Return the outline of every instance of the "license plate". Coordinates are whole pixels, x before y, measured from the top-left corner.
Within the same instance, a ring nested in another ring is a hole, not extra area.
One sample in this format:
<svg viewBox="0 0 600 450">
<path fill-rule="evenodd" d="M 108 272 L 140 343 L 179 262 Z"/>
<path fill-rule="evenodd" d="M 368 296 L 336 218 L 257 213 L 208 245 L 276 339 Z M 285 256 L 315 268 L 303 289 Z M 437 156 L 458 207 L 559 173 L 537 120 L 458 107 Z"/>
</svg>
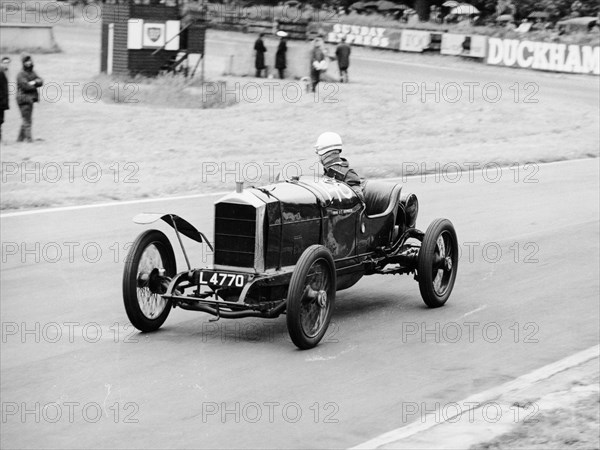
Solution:
<svg viewBox="0 0 600 450">
<path fill-rule="evenodd" d="M 200 285 L 214 285 L 224 287 L 236 287 L 241 288 L 246 284 L 247 278 L 245 275 L 241 274 L 230 273 L 209 271 L 202 271 L 200 274 Z"/>
</svg>

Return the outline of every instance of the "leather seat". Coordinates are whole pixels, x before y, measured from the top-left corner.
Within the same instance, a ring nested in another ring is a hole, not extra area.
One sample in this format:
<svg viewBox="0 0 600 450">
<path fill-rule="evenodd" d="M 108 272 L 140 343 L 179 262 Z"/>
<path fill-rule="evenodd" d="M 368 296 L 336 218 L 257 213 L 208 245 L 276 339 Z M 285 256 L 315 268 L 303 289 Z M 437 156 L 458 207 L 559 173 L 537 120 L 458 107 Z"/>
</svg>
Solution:
<svg viewBox="0 0 600 450">
<path fill-rule="evenodd" d="M 367 216 L 374 216 L 391 212 L 398 200 L 401 188 L 401 185 L 394 182 L 379 180 L 368 180 L 365 184 L 363 190 L 365 196 L 366 210 L 365 212 Z"/>
<path fill-rule="evenodd" d="M 365 196 L 366 210 L 366 215 L 371 216 L 381 214 L 385 212 L 391 206 L 390 203 L 397 199 L 401 185 L 394 182 L 379 180 L 368 180 L 365 184 L 363 191 Z"/>
</svg>

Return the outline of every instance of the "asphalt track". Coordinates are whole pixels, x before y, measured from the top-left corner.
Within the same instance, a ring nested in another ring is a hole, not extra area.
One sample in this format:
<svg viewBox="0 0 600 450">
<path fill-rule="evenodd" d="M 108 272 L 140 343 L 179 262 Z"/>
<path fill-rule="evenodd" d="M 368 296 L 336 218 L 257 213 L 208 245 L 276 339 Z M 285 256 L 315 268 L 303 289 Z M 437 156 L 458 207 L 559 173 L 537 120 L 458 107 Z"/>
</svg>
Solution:
<svg viewBox="0 0 600 450">
<path fill-rule="evenodd" d="M 446 307 L 427 310 L 420 298 L 417 283 L 408 276 L 367 276 L 354 287 L 339 294 L 330 330 L 321 345 L 311 351 L 298 351 L 287 336 L 284 316 L 274 320 L 248 319 L 210 323 L 206 314 L 174 310 L 159 333 L 142 335 L 130 329 L 121 301 L 121 279 L 125 246 L 143 229 L 129 220 L 139 211 L 177 212 L 211 235 L 213 196 L 2 217 L 3 260 L 1 278 L 2 350 L 1 354 L 2 448 L 80 448 L 84 447 L 153 448 L 293 448 L 351 447 L 385 432 L 420 419 L 420 413 L 498 385 L 598 343 L 599 202 L 598 159 L 542 164 L 538 168 L 504 169 L 496 183 L 497 172 L 477 170 L 453 183 L 453 175 L 408 178 L 404 188 L 416 193 L 422 206 L 417 226 L 424 228 L 434 217 L 448 217 L 456 225 L 462 252 L 455 289 Z M 201 246 L 186 240 L 195 266 L 203 266 Z M 179 269 L 183 267 L 181 251 L 176 249 Z"/>
</svg>

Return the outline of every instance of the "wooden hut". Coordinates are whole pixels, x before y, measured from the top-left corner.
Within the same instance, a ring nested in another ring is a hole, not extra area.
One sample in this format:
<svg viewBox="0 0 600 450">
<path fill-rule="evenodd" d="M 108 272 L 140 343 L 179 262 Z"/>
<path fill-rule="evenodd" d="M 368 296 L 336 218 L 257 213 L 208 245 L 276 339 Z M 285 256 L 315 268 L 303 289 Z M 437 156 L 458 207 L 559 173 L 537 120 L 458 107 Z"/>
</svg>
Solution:
<svg viewBox="0 0 600 450">
<path fill-rule="evenodd" d="M 101 58 L 101 72 L 112 74 L 129 76 L 139 74 L 147 76 L 154 76 L 163 71 L 175 70 L 190 58 L 197 62 L 204 53 L 204 43 L 206 26 L 201 14 L 182 14 L 181 5 L 175 0 L 107 0 L 102 7 Z"/>
</svg>

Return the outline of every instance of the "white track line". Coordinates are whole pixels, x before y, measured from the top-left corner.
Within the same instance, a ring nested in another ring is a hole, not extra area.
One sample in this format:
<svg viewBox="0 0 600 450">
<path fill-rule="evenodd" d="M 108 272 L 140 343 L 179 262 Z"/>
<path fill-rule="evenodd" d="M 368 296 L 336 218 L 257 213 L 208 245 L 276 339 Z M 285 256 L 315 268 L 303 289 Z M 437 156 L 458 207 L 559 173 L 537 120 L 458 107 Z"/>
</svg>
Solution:
<svg viewBox="0 0 600 450">
<path fill-rule="evenodd" d="M 184 195 L 180 196 L 133 200 L 119 201 L 101 203 L 93 204 L 77 205 L 62 207 L 55 207 L 31 210 L 11 212 L 10 213 L 0 214 L 0 219 L 37 214 L 70 211 L 82 209 L 117 206 L 133 204 L 140 204 L 164 201 L 181 200 L 208 197 L 228 194 L 233 191 L 229 191 Z M 393 181 L 419 177 L 426 178 L 436 175 L 436 172 L 423 174 L 413 174 L 390 178 L 386 178 L 383 180 Z M 560 164 L 580 161 L 590 159 L 588 158 L 579 158 L 581 159 L 566 160 L 543 163 L 528 163 L 531 164 L 537 164 L 541 166 L 552 164 Z M 509 166 L 500 165 L 503 168 Z"/>
<path fill-rule="evenodd" d="M 0 215 L 0 219 L 36 214 L 68 211 L 93 208 L 117 206 L 132 204 L 140 204 L 164 201 L 181 200 L 205 197 L 224 195 L 229 193 L 232 191 L 224 191 L 222 192 L 206 193 L 185 195 L 181 196 L 134 200 L 120 201 L 92 204 L 68 206 L 64 207 L 57 207 L 8 213 Z"/>
<path fill-rule="evenodd" d="M 487 305 L 483 305 L 483 306 L 477 308 L 471 311 L 464 314 L 461 318 L 462 318 L 466 317 L 475 313 L 483 310 L 487 308 Z"/>
<path fill-rule="evenodd" d="M 558 373 L 568 369 L 582 364 L 600 355 L 600 344 L 592 347 L 538 369 L 525 375 L 519 377 L 514 380 L 495 387 L 471 396 L 456 404 L 461 405 L 476 405 L 463 408 L 461 412 L 454 416 L 445 418 L 443 422 L 432 420 L 418 421 L 383 434 L 359 445 L 351 448 L 354 449 L 374 449 L 406 438 L 431 428 L 439 424 L 453 419 L 459 415 L 467 412 L 508 392 L 519 390 L 527 387 L 535 383 L 548 378 Z"/>
</svg>

